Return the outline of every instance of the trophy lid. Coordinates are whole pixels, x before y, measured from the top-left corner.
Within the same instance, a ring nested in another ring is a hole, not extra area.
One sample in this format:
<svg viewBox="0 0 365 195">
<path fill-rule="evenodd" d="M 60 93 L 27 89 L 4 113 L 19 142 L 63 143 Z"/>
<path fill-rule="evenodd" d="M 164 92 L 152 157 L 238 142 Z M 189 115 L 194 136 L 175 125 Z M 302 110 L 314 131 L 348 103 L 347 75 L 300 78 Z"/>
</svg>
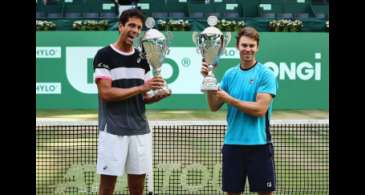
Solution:
<svg viewBox="0 0 365 195">
<path fill-rule="evenodd" d="M 215 35 L 215 34 L 222 35 L 224 34 L 217 28 L 213 26 L 210 27 L 208 27 L 203 30 L 204 31 L 200 33 L 202 34 Z"/>
<path fill-rule="evenodd" d="M 165 39 L 164 33 L 163 35 L 160 31 L 157 31 L 159 30 L 153 28 L 155 25 L 155 21 L 152 17 L 148 17 L 146 20 L 145 24 L 147 28 L 149 28 L 150 29 L 146 31 L 142 40 L 157 39 Z"/>
<path fill-rule="evenodd" d="M 218 22 L 218 18 L 216 16 L 212 15 L 213 16 L 209 16 L 207 19 L 207 22 L 209 26 L 215 26 Z"/>
<path fill-rule="evenodd" d="M 214 27 L 218 22 L 218 18 L 215 16 L 209 16 L 207 20 L 207 22 L 209 26 L 210 27 L 205 28 L 201 34 L 216 35 L 216 34 L 220 35 L 224 35 L 223 34 L 218 28 Z"/>
<path fill-rule="evenodd" d="M 145 22 L 145 24 L 147 28 L 152 29 L 155 25 L 155 21 L 152 17 L 148 17 Z"/>
<path fill-rule="evenodd" d="M 157 39 L 165 39 L 164 33 L 163 35 L 160 31 L 159 31 L 155 29 L 148 29 L 150 30 L 146 31 L 142 40 Z"/>
</svg>

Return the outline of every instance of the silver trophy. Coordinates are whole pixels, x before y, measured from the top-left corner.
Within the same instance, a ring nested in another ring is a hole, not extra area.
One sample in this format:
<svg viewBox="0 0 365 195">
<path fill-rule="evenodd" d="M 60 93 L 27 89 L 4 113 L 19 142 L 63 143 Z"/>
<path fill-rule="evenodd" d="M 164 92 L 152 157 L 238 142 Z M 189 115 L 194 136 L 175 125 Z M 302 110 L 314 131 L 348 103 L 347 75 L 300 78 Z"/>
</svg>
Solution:
<svg viewBox="0 0 365 195">
<path fill-rule="evenodd" d="M 146 59 L 153 70 L 153 76 L 156 77 L 161 76 L 161 67 L 165 58 L 169 51 L 167 44 L 167 40 L 165 36 L 158 30 L 153 28 L 155 25 L 155 20 L 151 17 L 147 17 L 145 24 L 148 29 L 144 34 L 140 42 L 141 50 L 141 57 Z M 147 94 L 151 96 L 167 94 L 171 94 L 171 89 L 169 89 L 165 81 L 164 85 L 161 89 L 153 90 Z"/>
<path fill-rule="evenodd" d="M 201 92 L 206 92 L 210 90 L 218 90 L 217 80 L 214 75 L 213 71 L 216 67 L 219 61 L 220 56 L 225 52 L 225 48 L 229 43 L 231 39 L 231 32 L 226 32 L 225 36 L 218 28 L 214 27 L 217 24 L 218 20 L 216 16 L 209 16 L 207 20 L 209 27 L 205 28 L 201 33 L 193 32 L 192 38 L 197 48 L 197 52 L 201 54 L 205 61 L 208 65 L 208 73 L 203 80 L 201 88 Z"/>
</svg>

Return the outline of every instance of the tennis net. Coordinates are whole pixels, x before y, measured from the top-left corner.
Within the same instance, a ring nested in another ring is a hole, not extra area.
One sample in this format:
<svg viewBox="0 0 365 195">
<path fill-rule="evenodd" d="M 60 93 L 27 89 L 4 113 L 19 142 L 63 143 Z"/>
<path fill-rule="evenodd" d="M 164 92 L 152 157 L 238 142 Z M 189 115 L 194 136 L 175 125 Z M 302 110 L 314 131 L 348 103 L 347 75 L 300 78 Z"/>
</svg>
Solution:
<svg viewBox="0 0 365 195">
<path fill-rule="evenodd" d="M 224 194 L 221 190 L 221 149 L 226 128 L 226 122 L 222 121 L 149 121 L 153 134 L 153 176 L 147 177 L 154 179 L 146 183 L 145 191 L 153 188 L 154 194 L 177 195 L 191 195 L 198 194 L 215 195 Z M 98 129 L 96 121 L 76 121 L 72 122 L 44 121 L 37 121 L 36 126 L 36 188 L 37 194 L 97 194 L 100 176 L 95 173 Z M 274 147 L 274 153 L 276 172 L 276 195 L 312 195 L 329 194 L 329 127 L 328 120 L 271 120 L 271 131 Z M 128 195 L 126 175 L 117 179 L 115 194 Z M 244 194 L 251 194 L 247 185 Z"/>
</svg>

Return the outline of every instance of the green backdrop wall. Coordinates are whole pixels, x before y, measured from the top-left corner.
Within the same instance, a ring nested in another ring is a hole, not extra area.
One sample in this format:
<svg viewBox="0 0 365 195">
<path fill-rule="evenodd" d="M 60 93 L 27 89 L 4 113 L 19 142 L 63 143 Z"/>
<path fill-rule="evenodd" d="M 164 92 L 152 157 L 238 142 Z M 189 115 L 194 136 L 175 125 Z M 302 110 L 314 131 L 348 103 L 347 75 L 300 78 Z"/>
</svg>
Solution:
<svg viewBox="0 0 365 195">
<path fill-rule="evenodd" d="M 90 109 L 97 108 L 97 90 L 93 78 L 92 60 L 97 50 L 115 41 L 119 32 L 79 32 L 36 32 L 36 109 Z M 271 68 L 277 76 L 279 83 L 278 94 L 274 101 L 274 109 L 328 109 L 329 73 L 329 38 L 328 33 L 283 33 L 261 32 L 260 50 L 257 56 L 258 61 L 265 64 Z M 207 109 L 206 96 L 199 91 L 202 78 L 200 74 L 201 56 L 197 52 L 192 40 L 192 32 L 174 32 L 169 46 L 171 51 L 166 57 L 165 63 L 162 68 L 162 73 L 173 93 L 170 97 L 148 107 L 152 109 Z M 235 33 L 233 33 L 232 40 L 228 46 L 225 54 L 221 58 L 219 65 L 215 70 L 216 77 L 220 80 L 226 70 L 239 63 L 239 55 L 235 47 Z"/>
</svg>

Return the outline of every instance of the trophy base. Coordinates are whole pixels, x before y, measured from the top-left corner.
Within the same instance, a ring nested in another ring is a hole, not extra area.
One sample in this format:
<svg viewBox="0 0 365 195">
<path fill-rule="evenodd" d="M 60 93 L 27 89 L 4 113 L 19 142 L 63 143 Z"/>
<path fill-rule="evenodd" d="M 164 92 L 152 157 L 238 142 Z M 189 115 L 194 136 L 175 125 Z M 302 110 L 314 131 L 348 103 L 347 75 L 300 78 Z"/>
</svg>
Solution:
<svg viewBox="0 0 365 195">
<path fill-rule="evenodd" d="M 171 94 L 171 89 L 170 89 L 166 87 L 164 87 L 164 88 L 152 91 L 154 92 L 154 95 L 164 95 Z"/>
<path fill-rule="evenodd" d="M 206 79 L 205 77 L 201 86 L 201 91 L 204 92 L 210 91 L 214 91 L 218 90 L 218 87 L 216 78 L 212 77 L 206 77 Z"/>
<path fill-rule="evenodd" d="M 147 92 L 147 96 L 151 97 L 155 96 L 159 96 L 164 95 L 171 94 L 171 89 L 170 89 L 166 87 L 168 86 L 164 87 L 161 89 L 153 90 L 149 90 L 151 91 Z"/>
<path fill-rule="evenodd" d="M 201 91 L 202 92 L 207 93 L 205 92 L 212 91 L 217 91 L 218 90 L 218 86 L 216 85 L 214 86 L 208 86 L 210 87 L 206 86 L 202 86 Z"/>
</svg>

